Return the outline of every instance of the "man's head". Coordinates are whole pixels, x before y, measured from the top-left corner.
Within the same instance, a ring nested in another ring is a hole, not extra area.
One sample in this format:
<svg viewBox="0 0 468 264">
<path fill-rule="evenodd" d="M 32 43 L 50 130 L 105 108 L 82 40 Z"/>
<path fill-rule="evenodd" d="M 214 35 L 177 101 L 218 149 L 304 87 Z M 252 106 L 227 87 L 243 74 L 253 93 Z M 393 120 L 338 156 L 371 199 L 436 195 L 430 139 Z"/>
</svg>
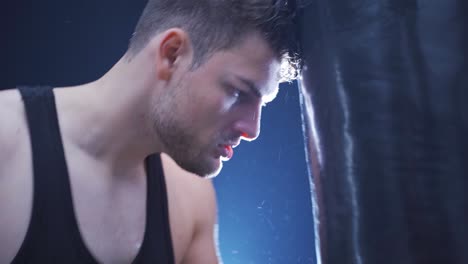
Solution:
<svg viewBox="0 0 468 264">
<path fill-rule="evenodd" d="M 149 52 L 154 59 L 156 91 L 152 99 L 148 119 L 162 151 L 168 153 L 182 168 L 202 176 L 210 176 L 218 174 L 222 166 L 222 158 L 228 159 L 232 152 L 232 147 L 238 144 L 241 139 L 252 140 L 258 136 L 260 127 L 261 106 L 276 96 L 279 79 L 289 76 L 281 76 L 281 62 L 291 62 L 296 55 L 292 23 L 293 9 L 283 1 L 261 0 L 149 0 L 132 38 L 127 56 L 130 60 L 149 45 L 154 52 Z"/>
</svg>

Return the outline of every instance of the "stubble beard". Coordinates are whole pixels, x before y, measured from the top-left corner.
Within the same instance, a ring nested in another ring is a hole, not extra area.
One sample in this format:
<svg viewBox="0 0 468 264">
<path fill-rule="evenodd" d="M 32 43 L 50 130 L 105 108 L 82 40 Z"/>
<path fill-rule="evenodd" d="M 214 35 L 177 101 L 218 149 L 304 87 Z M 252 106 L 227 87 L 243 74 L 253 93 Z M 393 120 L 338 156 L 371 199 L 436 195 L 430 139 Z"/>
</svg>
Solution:
<svg viewBox="0 0 468 264">
<path fill-rule="evenodd" d="M 207 159 L 212 159 L 209 145 L 204 146 L 198 142 L 198 137 L 189 122 L 183 120 L 180 115 L 180 111 L 170 111 L 168 106 L 168 100 L 166 100 L 155 107 L 153 116 L 154 120 L 154 132 L 160 140 L 163 146 L 163 151 L 171 157 L 181 168 L 205 178 L 216 176 L 221 171 L 222 163 L 214 168 L 212 162 Z"/>
</svg>

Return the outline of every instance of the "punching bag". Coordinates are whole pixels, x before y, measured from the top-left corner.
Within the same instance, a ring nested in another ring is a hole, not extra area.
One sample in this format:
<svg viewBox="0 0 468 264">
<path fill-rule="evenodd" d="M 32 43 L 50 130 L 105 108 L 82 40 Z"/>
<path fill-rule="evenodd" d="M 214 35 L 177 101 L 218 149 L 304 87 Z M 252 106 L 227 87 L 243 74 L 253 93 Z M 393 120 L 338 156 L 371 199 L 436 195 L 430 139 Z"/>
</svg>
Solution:
<svg viewBox="0 0 468 264">
<path fill-rule="evenodd" d="M 357 0 L 349 1 L 327 0 L 313 0 L 303 9 L 299 22 L 304 63 L 300 85 L 306 144 L 311 175 L 316 235 L 318 264 L 468 264 L 468 24 L 468 4 L 466 0 Z"/>
</svg>

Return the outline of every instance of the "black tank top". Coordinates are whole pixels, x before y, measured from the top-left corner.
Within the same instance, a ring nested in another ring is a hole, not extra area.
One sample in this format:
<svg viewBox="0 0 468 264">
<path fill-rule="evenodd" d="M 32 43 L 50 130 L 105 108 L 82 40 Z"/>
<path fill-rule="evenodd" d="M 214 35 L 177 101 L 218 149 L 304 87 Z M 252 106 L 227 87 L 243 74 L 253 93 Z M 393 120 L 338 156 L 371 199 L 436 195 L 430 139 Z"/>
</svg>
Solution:
<svg viewBox="0 0 468 264">
<path fill-rule="evenodd" d="M 73 207 L 70 184 L 59 127 L 54 95 L 51 87 L 20 87 L 19 90 L 22 96 L 25 106 L 31 140 L 33 163 L 33 202 L 31 218 L 25 239 L 12 263 L 54 263 L 66 264 L 97 263 L 87 248 L 80 234 Z M 166 189 L 160 155 L 155 154 L 148 157 L 146 161 L 147 179 L 146 227 L 142 245 L 133 263 L 174 264 L 174 259 L 168 213 L 168 205 Z"/>
</svg>

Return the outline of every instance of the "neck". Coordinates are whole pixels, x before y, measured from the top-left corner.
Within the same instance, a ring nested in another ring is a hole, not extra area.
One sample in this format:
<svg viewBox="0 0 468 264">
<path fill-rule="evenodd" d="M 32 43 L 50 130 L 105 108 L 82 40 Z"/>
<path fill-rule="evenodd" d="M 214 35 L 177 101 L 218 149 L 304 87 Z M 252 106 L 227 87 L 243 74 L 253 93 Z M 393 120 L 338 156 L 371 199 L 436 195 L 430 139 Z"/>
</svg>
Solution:
<svg viewBox="0 0 468 264">
<path fill-rule="evenodd" d="M 100 79 L 94 82 L 80 86 L 75 89 L 57 89 L 56 93 L 58 97 L 57 103 L 59 110 L 66 117 L 61 124 L 62 132 L 72 145 L 77 147 L 94 158 L 103 161 L 116 169 L 122 170 L 141 165 L 142 161 L 149 155 L 156 152 L 160 152 L 160 144 L 150 124 L 151 96 L 155 96 L 151 91 L 154 87 L 154 82 L 151 71 L 155 70 L 145 58 L 150 56 L 137 56 L 129 62 L 124 56 L 109 72 Z"/>
</svg>

